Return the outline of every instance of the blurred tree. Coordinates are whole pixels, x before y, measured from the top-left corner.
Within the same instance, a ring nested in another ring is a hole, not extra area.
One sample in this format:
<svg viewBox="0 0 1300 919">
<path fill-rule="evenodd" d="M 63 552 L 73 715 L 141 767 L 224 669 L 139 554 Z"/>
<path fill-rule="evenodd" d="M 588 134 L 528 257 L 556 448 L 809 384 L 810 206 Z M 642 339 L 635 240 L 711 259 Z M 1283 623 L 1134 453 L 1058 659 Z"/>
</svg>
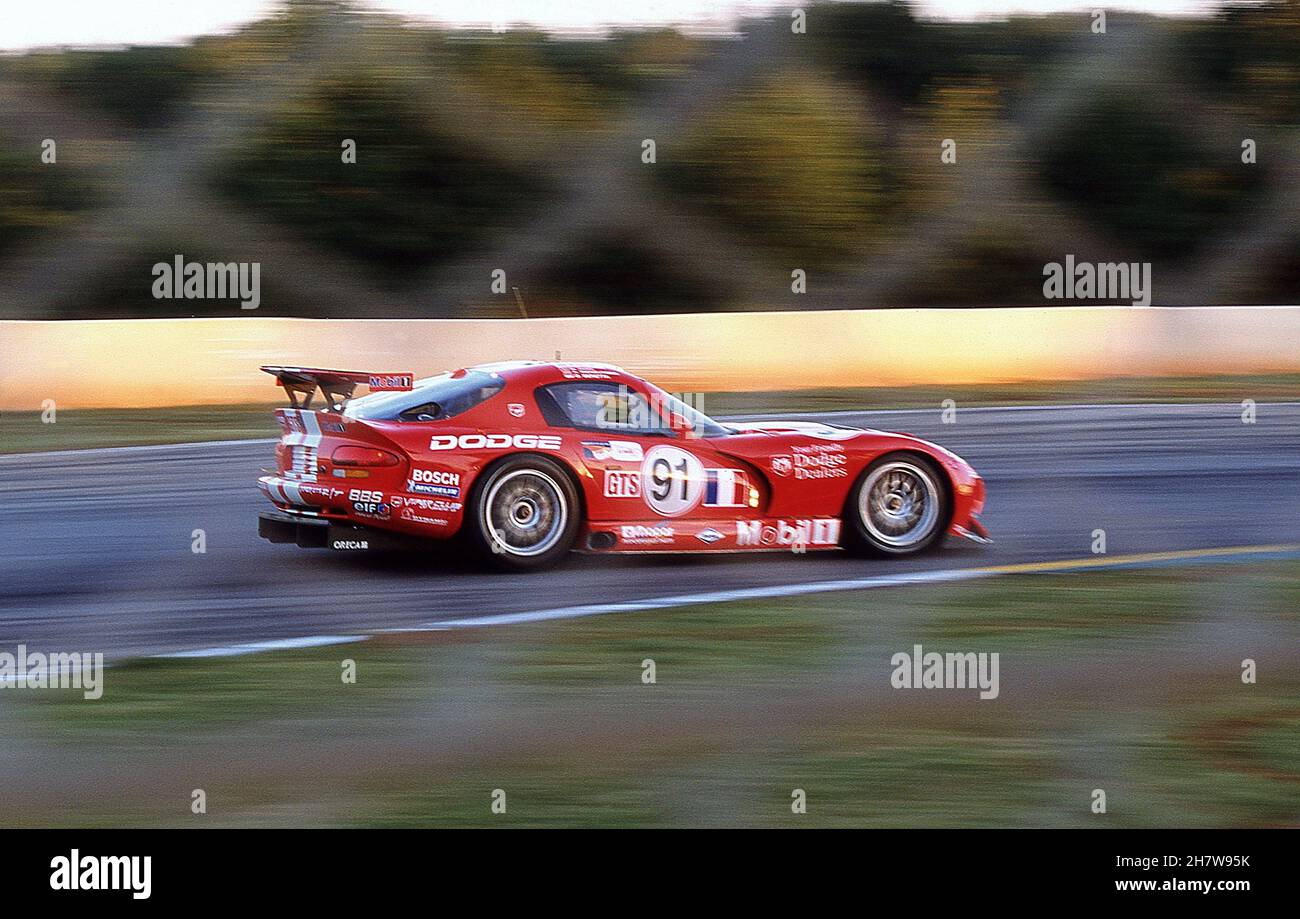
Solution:
<svg viewBox="0 0 1300 919">
<path fill-rule="evenodd" d="M 1128 90 L 1109 90 L 1079 111 L 1065 129 L 1055 134 L 1039 168 L 1049 188 L 1115 235 L 1135 254 L 1186 258 L 1230 226 L 1232 216 L 1243 209 L 1263 186 L 1264 167 L 1242 169 L 1237 146 L 1212 152 L 1184 128 L 1178 112 L 1156 112 L 1133 98 Z"/>
<path fill-rule="evenodd" d="M 380 282 L 400 283 L 422 267 L 463 253 L 540 205 L 546 196 L 540 180 L 500 165 L 472 143 L 437 126 L 407 101 L 399 86 L 372 75 L 358 74 L 326 82 L 271 120 L 270 126 L 229 159 L 216 179 L 218 186 L 248 207 L 277 217 L 306 237 L 363 262 Z M 343 163 L 341 143 L 345 138 L 357 142 L 357 163 Z"/>
<path fill-rule="evenodd" d="M 897 145 L 899 193 L 902 207 L 909 212 L 928 211 L 932 214 L 950 205 L 961 193 L 959 179 L 973 168 L 987 170 L 990 159 L 999 155 L 1006 124 L 1001 118 L 1003 90 L 991 80 L 977 79 L 966 82 L 958 82 L 927 92 L 918 104 L 907 109 L 905 122 L 899 130 Z M 941 157 L 942 144 L 950 139 L 953 143 L 950 152 L 954 160 L 946 163 Z"/>
<path fill-rule="evenodd" d="M 904 278 L 909 303 L 1016 302 L 1041 283 L 1038 259 L 1020 260 L 1015 247 L 1049 240 L 1054 254 L 1088 251 L 1186 269 L 1188 296 L 1247 297 L 1258 280 L 1270 300 L 1295 302 L 1297 274 L 1280 241 L 1292 230 L 1264 190 L 1286 174 L 1279 164 L 1300 117 L 1300 0 L 1231 3 L 1215 18 L 1112 17 L 1104 65 L 1086 15 L 1022 16 L 976 23 L 921 19 L 906 2 L 819 3 L 809 9 L 807 35 L 792 35 L 786 13 L 740 24 L 744 42 L 723 42 L 670 30 L 618 31 L 600 40 L 572 40 L 520 28 L 501 35 L 422 27 L 339 0 L 290 0 L 273 15 L 227 34 L 201 37 L 192 46 L 33 53 L 0 57 L 5 127 L 24 136 L 22 152 L 0 144 L 0 251 L 71 220 L 101 192 L 124 202 L 167 189 L 131 165 L 202 138 L 172 125 L 193 114 L 208 128 L 237 117 L 236 147 L 209 179 L 239 206 L 278 221 L 290 258 L 304 239 L 381 286 L 405 288 L 423 268 L 487 250 L 536 255 L 525 289 L 579 311 L 731 308 L 762 297 L 766 280 L 739 294 L 699 263 L 742 265 L 751 277 L 785 279 L 794 266 L 821 272 L 800 304 L 889 305 Z M 642 190 L 618 173 L 628 168 L 698 218 L 689 252 L 624 234 Z M 1240 273 L 1197 259 L 1249 219 L 1259 223 L 1240 243 L 1264 264 Z M 351 293 L 283 301 L 283 309 L 353 312 L 399 302 L 381 294 L 367 307 Z M 42 168 L 29 144 L 58 121 L 78 154 Z M 682 114 L 710 92 L 719 76 L 745 75 L 749 86 L 680 128 Z M 658 165 L 628 163 L 626 142 L 639 143 L 641 123 L 676 125 L 658 136 Z M 150 251 L 150 235 L 183 232 L 186 220 L 164 212 L 131 243 Z M 36 289 L 50 268 L 9 259 L 0 267 Z M 439 307 L 453 311 L 473 302 L 474 266 Z M 1141 75 L 1090 99 L 1113 63 Z M 1240 137 L 1259 140 L 1260 164 L 1242 166 Z M 557 209 L 552 188 L 583 188 L 593 192 Z M 1036 127 L 1049 139 L 1027 150 L 1009 142 Z M 125 302 L 113 288 L 106 298 L 83 297 L 111 311 Z M 957 164 L 941 164 L 939 144 L 955 140 Z M 342 140 L 357 141 L 357 164 L 342 162 Z M 196 239 L 193 250 L 220 248 L 227 241 Z M 993 224 L 1020 231 L 986 239 Z M 412 285 L 412 302 L 427 302 L 427 289 Z M 52 90 L 66 103 L 43 109 Z M 123 142 L 121 125 L 141 131 Z"/>
<path fill-rule="evenodd" d="M 205 74 L 203 66 L 191 47 L 145 46 L 113 51 L 71 51 L 58 56 L 56 65 L 48 76 L 56 89 L 79 101 L 106 112 L 134 128 L 155 128 L 166 124 L 182 112 L 184 103 L 191 99 Z"/>
<path fill-rule="evenodd" d="M 495 106 L 544 129 L 567 131 L 593 128 L 608 118 L 609 111 L 625 99 L 632 80 L 605 43 L 587 43 L 553 41 L 540 32 L 514 31 L 501 34 L 471 33 L 466 36 L 449 35 L 438 44 L 450 58 L 449 77 L 460 91 L 472 91 Z"/>
<path fill-rule="evenodd" d="M 891 300 L 900 306 L 978 307 L 1037 306 L 1049 305 L 1042 294 L 1043 266 L 1054 259 L 1036 250 L 1033 242 L 1011 227 L 992 225 L 982 229 L 979 237 L 968 239 L 955 250 L 946 253 L 933 271 L 917 272 Z"/>
<path fill-rule="evenodd" d="M 67 224 L 76 212 L 96 206 L 101 196 L 101 188 L 73 165 L 44 165 L 38 160 L 39 150 L 33 147 L 24 154 L 20 154 L 17 146 L 5 138 L 0 138 L 0 256 L 18 242 Z"/>
<path fill-rule="evenodd" d="M 617 233 L 595 242 L 547 273 L 537 289 L 539 309 L 530 304 L 530 315 L 634 314 L 688 312 L 706 312 L 717 309 L 726 299 L 722 286 L 715 281 L 690 275 L 668 258 L 646 250 L 633 233 Z"/>
<path fill-rule="evenodd" d="M 815 8 L 811 33 L 841 67 L 851 75 L 885 90 L 888 95 L 902 102 L 912 102 L 918 99 L 924 87 L 935 80 L 949 52 L 932 39 L 932 31 L 926 24 L 914 17 L 908 4 L 899 0 L 880 3 L 836 3 Z"/>
<path fill-rule="evenodd" d="M 1267 2 L 1231 5 L 1211 19 L 1191 21 L 1174 27 L 1181 33 L 1176 49 L 1182 75 L 1202 91 L 1215 94 L 1235 109 L 1254 108 L 1256 117 L 1282 127 L 1293 128 L 1300 120 L 1300 0 L 1267 0 Z"/>
<path fill-rule="evenodd" d="M 917 19 L 908 3 L 897 0 L 879 2 L 822 4 L 814 8 L 808 35 L 838 73 L 877 92 L 898 105 L 916 104 L 926 92 L 948 83 L 982 78 L 1009 87 L 1017 87 L 1030 75 L 1054 64 L 1078 37 L 1067 17 L 1017 17 L 1004 22 L 950 23 Z"/>
<path fill-rule="evenodd" d="M 878 227 L 891 200 L 879 146 L 854 94 L 809 73 L 790 72 L 769 79 L 748 94 L 722 107 L 683 137 L 661 147 L 660 158 L 663 179 L 702 213 L 716 216 L 792 265 L 805 267 L 835 264 L 861 254 L 874 229 Z"/>
</svg>

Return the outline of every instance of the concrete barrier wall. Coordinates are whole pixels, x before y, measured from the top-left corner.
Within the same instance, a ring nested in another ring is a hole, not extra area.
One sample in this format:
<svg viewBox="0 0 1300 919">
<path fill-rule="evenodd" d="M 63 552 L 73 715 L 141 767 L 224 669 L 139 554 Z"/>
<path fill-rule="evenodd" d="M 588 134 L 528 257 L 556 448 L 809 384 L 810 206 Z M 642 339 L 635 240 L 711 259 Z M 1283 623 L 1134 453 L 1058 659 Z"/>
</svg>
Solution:
<svg viewBox="0 0 1300 919">
<path fill-rule="evenodd" d="M 279 391 L 258 365 L 276 363 L 425 374 L 481 362 L 518 358 L 610 361 L 677 391 L 730 391 L 1103 378 L 1107 377 L 1300 372 L 1300 307 L 1137 308 L 1121 307 L 1035 309 L 913 310 L 737 313 L 522 320 L 310 320 L 263 318 L 40 322 L 0 321 L 0 410 L 33 410 L 52 397 L 60 407 L 125 407 L 279 401 Z"/>
</svg>

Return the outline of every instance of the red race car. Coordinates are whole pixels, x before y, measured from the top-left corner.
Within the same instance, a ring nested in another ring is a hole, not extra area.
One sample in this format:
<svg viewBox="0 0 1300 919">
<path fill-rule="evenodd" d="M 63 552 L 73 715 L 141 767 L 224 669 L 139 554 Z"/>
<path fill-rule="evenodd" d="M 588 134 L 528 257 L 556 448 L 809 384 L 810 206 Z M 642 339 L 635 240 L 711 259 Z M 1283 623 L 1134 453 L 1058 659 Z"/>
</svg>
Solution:
<svg viewBox="0 0 1300 919">
<path fill-rule="evenodd" d="M 964 460 L 938 446 L 907 435 L 812 422 L 717 422 L 661 389 L 612 365 L 524 361 L 474 366 L 415 381 L 411 373 L 375 373 L 267 366 L 294 405 L 276 412 L 284 434 L 276 449 L 277 472 L 259 479 L 260 488 L 278 510 L 260 514 L 259 534 L 272 541 L 356 551 L 416 537 L 444 540 L 460 534 L 497 566 L 530 570 L 555 563 L 573 549 L 593 553 L 847 550 L 901 556 L 932 547 L 947 533 L 985 542 L 988 536 L 978 517 L 986 497 L 983 480 Z M 354 387 L 365 384 L 370 393 L 352 400 Z M 318 389 L 326 404 L 312 410 Z"/>
</svg>

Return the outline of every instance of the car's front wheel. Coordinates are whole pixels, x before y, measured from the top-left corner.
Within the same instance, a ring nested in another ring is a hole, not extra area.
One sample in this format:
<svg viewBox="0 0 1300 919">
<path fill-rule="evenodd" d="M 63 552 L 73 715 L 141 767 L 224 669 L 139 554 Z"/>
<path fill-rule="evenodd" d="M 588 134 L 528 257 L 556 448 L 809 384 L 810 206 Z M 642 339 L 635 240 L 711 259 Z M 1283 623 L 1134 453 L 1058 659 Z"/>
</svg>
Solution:
<svg viewBox="0 0 1300 919">
<path fill-rule="evenodd" d="M 860 476 L 850 493 L 845 509 L 847 546 L 874 554 L 901 555 L 917 553 L 935 545 L 942 537 L 951 513 L 946 479 L 932 462 L 912 454 L 891 454 L 877 459 Z"/>
<path fill-rule="evenodd" d="M 509 570 L 525 570 L 545 567 L 556 562 L 570 551 L 580 524 L 580 505 L 577 491 L 565 471 L 554 461 L 538 456 L 508 457 L 488 469 L 476 484 L 470 504 L 470 534 L 472 542 L 482 555 L 497 567 Z"/>
</svg>

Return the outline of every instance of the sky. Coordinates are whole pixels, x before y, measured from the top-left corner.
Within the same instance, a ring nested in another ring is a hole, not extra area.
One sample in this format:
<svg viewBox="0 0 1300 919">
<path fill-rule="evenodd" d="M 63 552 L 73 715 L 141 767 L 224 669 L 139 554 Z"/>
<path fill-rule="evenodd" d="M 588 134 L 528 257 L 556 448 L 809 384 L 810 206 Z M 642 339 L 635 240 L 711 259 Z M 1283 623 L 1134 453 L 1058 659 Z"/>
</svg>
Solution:
<svg viewBox="0 0 1300 919">
<path fill-rule="evenodd" d="M 5 0 L 5 9 L 0 16 L 0 49 L 11 51 L 50 46 L 102 46 L 183 42 L 199 35 L 229 30 L 273 12 L 278 0 Z M 725 28 L 746 14 L 798 7 L 800 0 L 548 0 L 361 0 L 364 5 L 416 19 L 454 26 L 490 27 L 495 24 L 523 23 L 557 32 L 599 31 L 609 27 L 636 25 L 672 25 Z M 914 6 L 924 15 L 947 18 L 977 18 L 1018 13 L 1044 13 L 1065 10 L 1089 10 L 1097 6 L 1165 14 L 1204 13 L 1217 5 L 1213 0 L 1009 0 L 914 0 Z"/>
</svg>

